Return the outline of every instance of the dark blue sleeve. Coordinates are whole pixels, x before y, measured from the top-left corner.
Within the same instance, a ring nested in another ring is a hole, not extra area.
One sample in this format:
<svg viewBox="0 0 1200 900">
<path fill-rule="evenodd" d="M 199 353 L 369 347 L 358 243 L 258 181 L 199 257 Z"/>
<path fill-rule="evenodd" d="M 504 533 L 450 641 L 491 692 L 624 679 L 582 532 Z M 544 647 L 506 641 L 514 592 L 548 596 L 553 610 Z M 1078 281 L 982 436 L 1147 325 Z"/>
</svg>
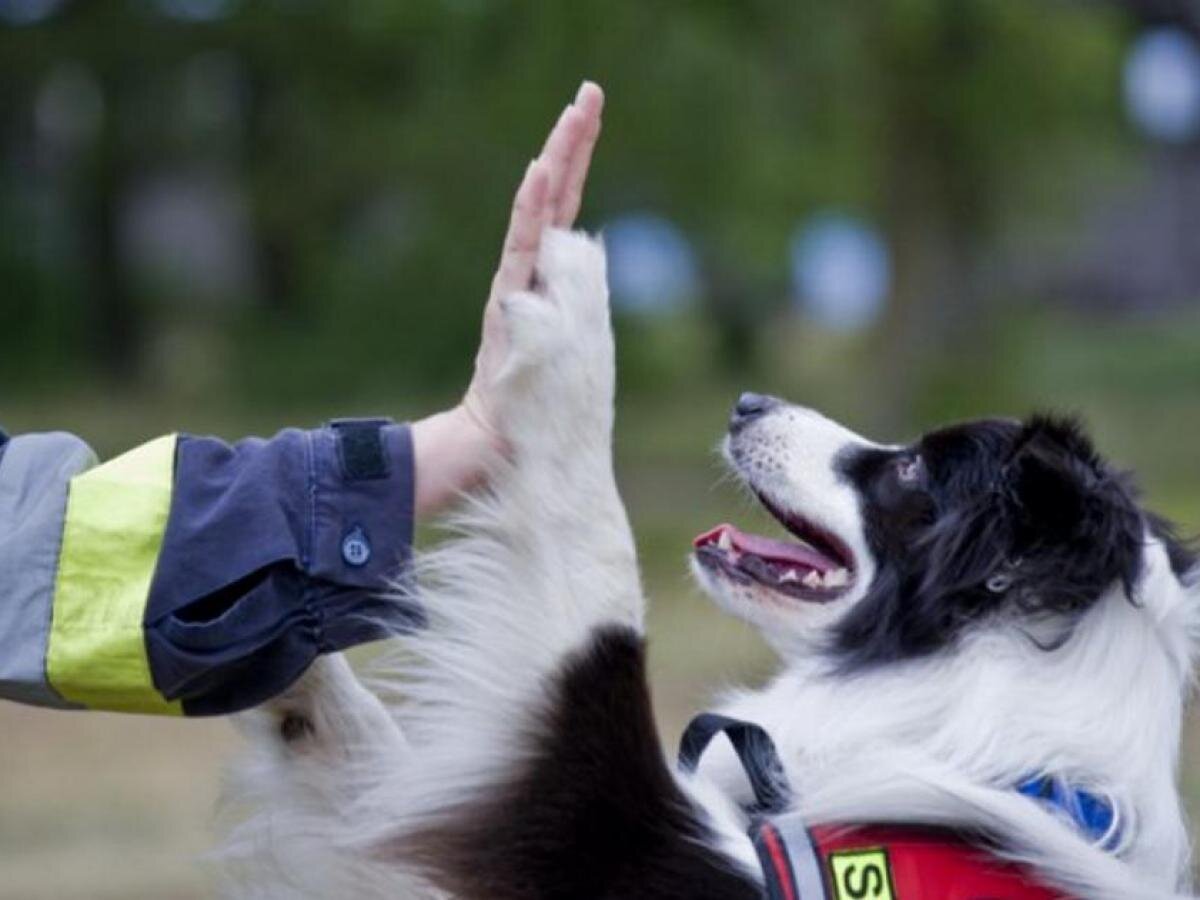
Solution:
<svg viewBox="0 0 1200 900">
<path fill-rule="evenodd" d="M 316 657 L 419 625 L 420 612 L 411 599 L 402 602 L 380 596 L 404 581 L 412 551 L 414 474 L 409 427 L 380 420 L 348 420 L 310 431 L 286 430 L 269 440 L 248 439 L 231 446 L 215 438 L 180 437 L 170 513 L 147 605 L 146 642 L 155 687 L 167 698 L 181 700 L 186 715 L 230 713 L 265 701 L 288 687 Z"/>
</svg>

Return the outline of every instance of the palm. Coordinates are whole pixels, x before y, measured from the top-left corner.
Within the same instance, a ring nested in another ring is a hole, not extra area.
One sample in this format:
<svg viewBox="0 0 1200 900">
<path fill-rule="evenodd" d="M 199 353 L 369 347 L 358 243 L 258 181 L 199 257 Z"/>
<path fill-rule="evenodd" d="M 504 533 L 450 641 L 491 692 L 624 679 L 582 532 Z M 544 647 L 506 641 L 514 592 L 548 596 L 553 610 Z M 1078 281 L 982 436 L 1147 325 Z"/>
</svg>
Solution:
<svg viewBox="0 0 1200 900">
<path fill-rule="evenodd" d="M 481 342 L 476 359 L 474 376 L 464 401 L 464 407 L 477 423 L 498 438 L 502 431 L 491 400 L 492 386 L 507 358 L 508 340 L 500 305 L 503 296 L 530 288 L 541 237 L 547 227 L 570 228 L 578 214 L 594 146 L 599 135 L 604 97 L 598 86 L 586 81 L 572 104 L 565 109 L 551 131 L 540 154 L 530 165 L 517 191 L 499 263 L 484 313 Z"/>
</svg>

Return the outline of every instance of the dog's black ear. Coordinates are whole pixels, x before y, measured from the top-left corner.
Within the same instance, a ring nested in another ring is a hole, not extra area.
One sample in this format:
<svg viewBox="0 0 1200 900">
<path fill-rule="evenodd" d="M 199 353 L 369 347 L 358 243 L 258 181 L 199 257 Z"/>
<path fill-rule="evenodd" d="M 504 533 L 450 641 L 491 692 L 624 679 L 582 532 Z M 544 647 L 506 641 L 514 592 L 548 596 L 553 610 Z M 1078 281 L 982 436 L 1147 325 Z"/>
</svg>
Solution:
<svg viewBox="0 0 1200 900">
<path fill-rule="evenodd" d="M 1019 536 L 1048 543 L 1068 540 L 1088 527 L 1088 500 L 1101 478 L 1094 452 L 1074 422 L 1036 417 L 1024 426 L 1007 469 L 1009 495 L 1014 499 Z"/>
<path fill-rule="evenodd" d="M 1072 419 L 1041 415 L 1032 418 L 1022 427 L 1005 470 L 1003 489 L 1007 495 L 1012 535 L 1011 552 L 1018 567 L 1018 580 L 1051 587 L 1046 603 L 1076 608 L 1093 601 L 1110 585 L 1120 580 L 1130 597 L 1140 570 L 1144 523 L 1127 477 L 1112 471 L 1095 450 L 1079 423 Z"/>
</svg>

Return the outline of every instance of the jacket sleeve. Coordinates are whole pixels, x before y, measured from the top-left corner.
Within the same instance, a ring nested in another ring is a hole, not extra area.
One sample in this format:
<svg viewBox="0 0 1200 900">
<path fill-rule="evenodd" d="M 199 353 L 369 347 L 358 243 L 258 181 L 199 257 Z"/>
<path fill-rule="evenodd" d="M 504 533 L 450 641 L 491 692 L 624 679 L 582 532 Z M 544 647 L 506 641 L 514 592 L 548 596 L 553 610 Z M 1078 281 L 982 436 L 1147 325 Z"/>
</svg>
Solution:
<svg viewBox="0 0 1200 900">
<path fill-rule="evenodd" d="M 0 611 L 0 696 L 28 703 L 57 706 L 74 706 L 53 689 L 46 678 L 46 654 L 49 640 L 60 544 L 65 517 L 69 479 L 96 465 L 95 455 L 82 441 L 65 433 L 25 435 L 9 440 L 0 434 Z"/>
<path fill-rule="evenodd" d="M 290 685 L 318 655 L 419 625 L 420 612 L 411 599 L 386 599 L 385 590 L 404 587 L 413 531 L 413 461 L 409 428 L 380 420 L 356 420 L 229 445 L 217 439 L 183 435 L 162 437 L 98 467 L 84 444 L 66 435 L 28 435 L 11 439 L 0 458 L 0 695 L 39 704 L 170 714 L 207 715 L 236 711 L 267 700 Z"/>
</svg>

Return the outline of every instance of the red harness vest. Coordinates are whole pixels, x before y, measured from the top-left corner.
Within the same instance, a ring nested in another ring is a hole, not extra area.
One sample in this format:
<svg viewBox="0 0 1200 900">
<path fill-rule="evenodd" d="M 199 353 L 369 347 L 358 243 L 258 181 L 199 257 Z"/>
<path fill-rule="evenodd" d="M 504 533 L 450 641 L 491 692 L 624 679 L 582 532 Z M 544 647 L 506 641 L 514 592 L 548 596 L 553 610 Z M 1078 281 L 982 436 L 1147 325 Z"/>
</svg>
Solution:
<svg viewBox="0 0 1200 900">
<path fill-rule="evenodd" d="M 768 898 L 782 900 L 1068 900 L 1067 895 L 1042 885 L 1028 869 L 1007 862 L 945 831 L 901 826 L 872 826 L 849 828 L 822 826 L 809 830 L 809 840 L 817 877 L 805 885 L 796 871 L 806 864 L 796 861 L 796 849 L 778 820 L 766 820 L 759 826 L 755 841 L 766 878 Z"/>
<path fill-rule="evenodd" d="M 772 740 L 760 726 L 711 714 L 696 716 L 683 735 L 679 757 L 681 769 L 694 771 L 705 748 L 716 734 L 725 733 L 735 748 L 753 788 L 756 800 L 750 834 L 762 866 L 767 900 L 1071 900 L 1068 896 L 1039 882 L 1033 871 L 1002 859 L 950 830 L 916 826 L 870 825 L 808 827 L 796 813 L 786 813 L 791 793 Z"/>
</svg>

